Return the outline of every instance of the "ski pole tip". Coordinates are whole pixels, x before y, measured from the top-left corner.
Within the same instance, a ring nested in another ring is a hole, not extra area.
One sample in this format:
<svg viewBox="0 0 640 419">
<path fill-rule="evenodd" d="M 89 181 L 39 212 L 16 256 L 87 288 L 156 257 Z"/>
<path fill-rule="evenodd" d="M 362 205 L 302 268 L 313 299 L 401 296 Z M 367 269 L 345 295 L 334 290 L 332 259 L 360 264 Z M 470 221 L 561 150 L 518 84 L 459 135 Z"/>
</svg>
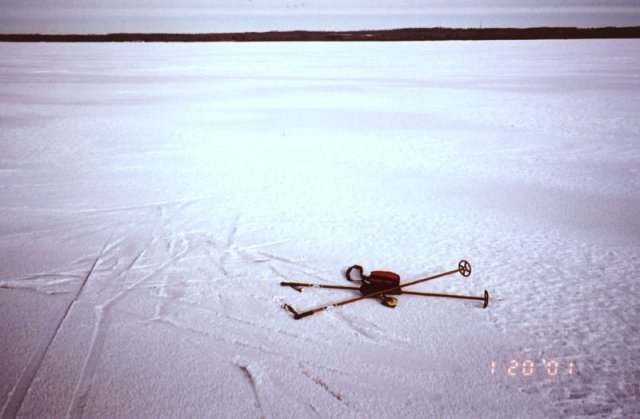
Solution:
<svg viewBox="0 0 640 419">
<path fill-rule="evenodd" d="M 487 290 L 485 290 L 484 293 L 484 300 L 483 309 L 487 308 L 489 301 L 489 294 Z"/>
<path fill-rule="evenodd" d="M 291 305 L 287 304 L 285 304 L 284 303 L 283 308 L 288 311 L 294 315 L 294 318 L 299 315 L 298 311 L 294 309 Z"/>
</svg>

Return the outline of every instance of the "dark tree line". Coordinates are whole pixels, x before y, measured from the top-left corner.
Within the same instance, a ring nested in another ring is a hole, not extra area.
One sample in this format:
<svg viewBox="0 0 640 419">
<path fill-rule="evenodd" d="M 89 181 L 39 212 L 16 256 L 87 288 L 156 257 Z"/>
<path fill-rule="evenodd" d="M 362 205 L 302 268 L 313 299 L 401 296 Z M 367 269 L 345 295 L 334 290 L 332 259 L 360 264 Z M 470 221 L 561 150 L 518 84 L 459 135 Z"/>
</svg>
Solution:
<svg viewBox="0 0 640 419">
<path fill-rule="evenodd" d="M 542 39 L 585 39 L 608 38 L 640 38 L 640 27 L 614 27 L 592 28 L 558 27 L 540 27 L 538 28 L 470 28 L 466 29 L 444 28 L 414 28 L 387 30 L 361 31 L 288 31 L 229 33 L 124 33 L 102 34 L 0 34 L 0 41 L 5 42 L 276 42 L 299 41 L 433 41 L 460 40 L 519 40 Z"/>
</svg>

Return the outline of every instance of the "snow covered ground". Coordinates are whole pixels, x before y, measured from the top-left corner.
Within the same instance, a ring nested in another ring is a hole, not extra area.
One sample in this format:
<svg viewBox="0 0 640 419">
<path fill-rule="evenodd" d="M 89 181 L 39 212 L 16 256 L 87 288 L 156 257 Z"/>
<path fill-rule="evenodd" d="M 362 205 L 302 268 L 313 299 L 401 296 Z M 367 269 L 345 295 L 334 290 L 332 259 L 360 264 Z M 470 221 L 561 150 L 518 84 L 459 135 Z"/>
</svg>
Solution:
<svg viewBox="0 0 640 419">
<path fill-rule="evenodd" d="M 522 42 L 209 44 L 0 44 L 0 404 L 3 417 L 445 417 L 640 416 L 640 287 L 640 40 Z M 453 275 L 415 286 L 415 290 L 481 295 L 486 288 L 493 298 L 485 311 L 480 302 L 401 295 L 395 310 L 368 299 L 297 321 L 281 307 L 286 302 L 302 310 L 352 297 L 353 291 L 308 289 L 303 294 L 279 285 L 282 280 L 346 284 L 344 270 L 357 262 L 366 270 L 394 270 L 406 281 L 457 268 L 459 259 L 468 259 L 474 268 L 470 278 Z"/>
</svg>

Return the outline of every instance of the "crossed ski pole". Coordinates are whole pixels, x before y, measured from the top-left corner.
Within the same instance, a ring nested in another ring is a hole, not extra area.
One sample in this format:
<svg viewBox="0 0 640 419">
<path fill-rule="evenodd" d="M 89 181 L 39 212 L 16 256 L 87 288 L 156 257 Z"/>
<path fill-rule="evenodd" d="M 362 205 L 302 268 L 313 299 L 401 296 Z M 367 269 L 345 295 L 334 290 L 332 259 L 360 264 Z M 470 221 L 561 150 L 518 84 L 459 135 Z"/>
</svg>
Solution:
<svg viewBox="0 0 640 419">
<path fill-rule="evenodd" d="M 405 287 L 425 282 L 442 277 L 454 274 L 459 272 L 462 276 L 467 277 L 471 274 L 471 265 L 465 260 L 461 260 L 458 265 L 457 269 L 449 271 L 413 281 L 393 287 L 384 289 L 328 305 L 318 307 L 301 313 L 288 304 L 283 307 L 293 314 L 296 320 L 324 311 L 330 308 L 337 307 L 345 305 L 369 298 L 373 298 L 388 293 L 400 290 Z M 479 300 L 484 301 L 483 308 L 487 307 L 489 299 L 489 293 L 485 290 L 483 297 L 449 294 L 416 292 L 408 291 L 401 291 L 401 293 L 413 295 L 417 295 L 433 297 L 454 298 L 460 299 Z M 281 286 L 290 286 L 298 291 L 306 287 L 313 287 L 339 289 L 361 290 L 357 287 L 326 284 L 313 284 L 294 282 L 281 282 Z"/>
<path fill-rule="evenodd" d="M 402 294 L 422 296 L 462 299 L 486 301 L 486 305 L 483 306 L 485 309 L 488 304 L 488 291 L 485 290 L 484 296 L 474 296 L 454 294 L 407 291 L 402 290 Z M 362 288 L 353 286 L 346 286 L 330 284 L 316 284 L 310 283 L 288 282 L 281 282 L 280 285 L 285 286 L 289 286 L 297 291 L 301 292 L 303 288 L 318 288 L 335 289 L 354 290 L 358 291 Z"/>
</svg>

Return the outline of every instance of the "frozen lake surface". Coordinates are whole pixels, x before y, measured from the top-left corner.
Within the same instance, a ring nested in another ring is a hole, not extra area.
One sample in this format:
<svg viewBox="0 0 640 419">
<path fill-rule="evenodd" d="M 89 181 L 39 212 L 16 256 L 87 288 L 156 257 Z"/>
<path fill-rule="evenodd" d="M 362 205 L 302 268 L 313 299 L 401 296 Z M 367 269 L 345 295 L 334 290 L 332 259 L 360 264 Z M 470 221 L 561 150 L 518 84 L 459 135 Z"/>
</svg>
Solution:
<svg viewBox="0 0 640 419">
<path fill-rule="evenodd" d="M 640 287 L 640 40 L 599 40 L 591 41 L 227 44 L 0 44 L 0 404 L 3 417 L 441 417 L 640 416 Z M 481 302 L 402 295 L 395 310 L 369 299 L 296 321 L 281 307 L 286 302 L 302 310 L 356 296 L 355 291 L 308 289 L 302 294 L 278 285 L 282 281 L 348 284 L 343 274 L 350 265 L 397 272 L 404 282 L 457 268 L 459 259 L 470 260 L 474 271 L 468 279 L 456 274 L 412 287 L 418 291 L 481 295 L 486 288 L 492 299 L 484 311 Z"/>
</svg>

